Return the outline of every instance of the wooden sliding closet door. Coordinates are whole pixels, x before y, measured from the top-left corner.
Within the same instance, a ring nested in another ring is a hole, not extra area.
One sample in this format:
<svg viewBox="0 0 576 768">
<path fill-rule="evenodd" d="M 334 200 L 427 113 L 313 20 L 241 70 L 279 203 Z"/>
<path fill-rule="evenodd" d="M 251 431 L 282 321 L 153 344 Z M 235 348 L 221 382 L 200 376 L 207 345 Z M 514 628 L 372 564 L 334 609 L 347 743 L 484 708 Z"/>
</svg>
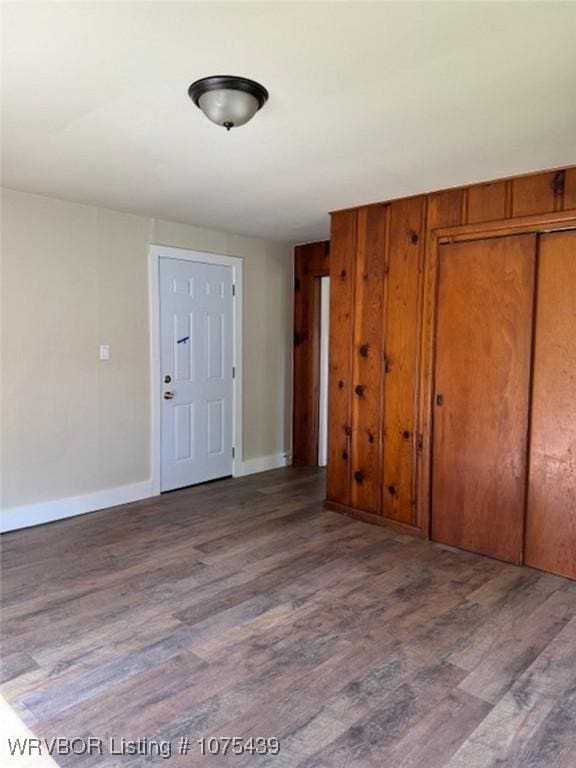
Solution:
<svg viewBox="0 0 576 768">
<path fill-rule="evenodd" d="M 520 235 L 442 245 L 439 251 L 438 321 L 436 342 L 432 509 L 432 538 L 447 544 L 516 563 L 522 560 L 526 489 L 526 454 L 529 406 L 536 235 Z"/>
<path fill-rule="evenodd" d="M 536 320 L 529 484 L 525 560 L 528 565 L 576 579 L 576 231 L 542 235 L 540 239 Z"/>
</svg>

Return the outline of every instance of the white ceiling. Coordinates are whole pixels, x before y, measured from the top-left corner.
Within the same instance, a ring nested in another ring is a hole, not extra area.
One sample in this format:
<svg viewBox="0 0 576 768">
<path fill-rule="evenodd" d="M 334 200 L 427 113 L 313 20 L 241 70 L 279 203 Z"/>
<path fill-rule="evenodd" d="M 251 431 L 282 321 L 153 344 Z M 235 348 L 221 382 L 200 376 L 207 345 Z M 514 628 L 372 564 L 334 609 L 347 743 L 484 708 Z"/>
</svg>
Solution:
<svg viewBox="0 0 576 768">
<path fill-rule="evenodd" d="M 576 4 L 550 2 L 250 3 L 92 2 L 22 3 L 3 3 L 3 184 L 8 187 L 126 211 L 291 242 L 301 242 L 327 236 L 329 210 L 440 188 L 576 162 Z M 187 87 L 194 79 L 213 74 L 237 74 L 257 79 L 270 90 L 270 101 L 251 123 L 228 133 L 209 122 L 187 97 Z"/>
</svg>

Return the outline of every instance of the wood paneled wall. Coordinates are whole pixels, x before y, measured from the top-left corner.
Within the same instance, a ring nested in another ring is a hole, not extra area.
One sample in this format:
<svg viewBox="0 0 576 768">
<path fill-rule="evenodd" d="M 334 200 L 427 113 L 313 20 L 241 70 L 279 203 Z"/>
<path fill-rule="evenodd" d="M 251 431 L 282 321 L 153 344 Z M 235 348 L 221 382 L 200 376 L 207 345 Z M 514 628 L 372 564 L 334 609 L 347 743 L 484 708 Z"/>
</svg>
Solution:
<svg viewBox="0 0 576 768">
<path fill-rule="evenodd" d="M 320 302 L 319 277 L 329 276 L 329 241 L 324 241 L 295 247 L 294 350 L 293 369 L 294 383 L 293 432 L 293 463 L 312 466 L 317 464 L 319 420 L 319 356 Z"/>
<path fill-rule="evenodd" d="M 434 302 L 436 286 L 426 285 L 425 276 L 430 253 L 431 233 L 438 228 L 498 221 L 576 208 L 576 167 L 452 189 L 332 213 L 330 270 L 331 282 L 330 337 L 329 425 L 327 497 L 329 504 L 374 522 L 386 521 L 424 536 L 429 536 L 427 512 L 429 478 L 419 471 L 422 453 L 429 445 L 430 430 L 429 415 L 419 406 L 431 393 L 421 390 L 430 367 L 432 342 L 422 309 L 426 302 Z M 303 379 L 298 382 L 301 390 L 308 388 Z"/>
</svg>

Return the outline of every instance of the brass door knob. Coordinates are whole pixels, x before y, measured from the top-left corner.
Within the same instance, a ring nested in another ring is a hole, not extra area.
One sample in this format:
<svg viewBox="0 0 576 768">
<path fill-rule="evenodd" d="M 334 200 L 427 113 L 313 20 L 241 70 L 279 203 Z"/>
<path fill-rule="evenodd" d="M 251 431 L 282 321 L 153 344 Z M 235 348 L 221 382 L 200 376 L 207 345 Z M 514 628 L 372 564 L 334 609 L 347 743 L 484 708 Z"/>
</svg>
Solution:
<svg viewBox="0 0 576 768">
<path fill-rule="evenodd" d="M 165 400 L 170 400 L 174 398 L 174 393 L 169 391 L 165 391 L 163 396 Z"/>
</svg>

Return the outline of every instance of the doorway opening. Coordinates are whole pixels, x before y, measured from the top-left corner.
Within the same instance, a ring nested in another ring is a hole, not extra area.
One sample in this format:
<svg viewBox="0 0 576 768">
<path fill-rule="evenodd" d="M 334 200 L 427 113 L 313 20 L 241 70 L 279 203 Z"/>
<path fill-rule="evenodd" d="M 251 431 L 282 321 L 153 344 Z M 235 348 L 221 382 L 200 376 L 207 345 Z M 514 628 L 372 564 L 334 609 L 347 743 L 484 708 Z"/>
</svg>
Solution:
<svg viewBox="0 0 576 768">
<path fill-rule="evenodd" d="M 327 465 L 328 365 L 330 247 L 329 240 L 296 246 L 294 254 L 295 280 L 294 303 L 294 358 L 293 439 L 293 464 L 313 467 Z"/>
</svg>

